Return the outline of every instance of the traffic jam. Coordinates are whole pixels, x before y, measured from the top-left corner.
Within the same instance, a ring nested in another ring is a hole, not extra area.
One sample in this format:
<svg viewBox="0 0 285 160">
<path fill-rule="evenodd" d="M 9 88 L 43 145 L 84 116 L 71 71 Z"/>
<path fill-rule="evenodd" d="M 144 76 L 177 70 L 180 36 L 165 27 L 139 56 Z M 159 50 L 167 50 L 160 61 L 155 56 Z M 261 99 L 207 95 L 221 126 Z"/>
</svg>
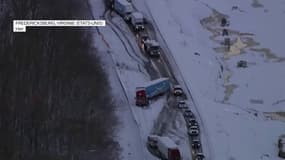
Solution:
<svg viewBox="0 0 285 160">
<path fill-rule="evenodd" d="M 140 107 L 145 107 L 150 104 L 150 100 L 161 95 L 165 94 L 169 94 L 174 97 L 176 102 L 175 106 L 183 115 L 184 119 L 186 123 L 187 130 L 187 134 L 189 138 L 192 154 L 193 160 L 202 160 L 206 158 L 203 153 L 202 146 L 200 136 L 200 129 L 198 124 L 197 119 L 187 103 L 187 98 L 181 86 L 175 82 L 172 81 L 169 74 L 169 77 L 164 77 L 153 80 L 143 85 L 136 87 L 135 100 L 136 98 L 136 105 Z M 141 12 L 135 10 L 132 4 L 131 0 L 106 0 L 109 10 L 114 11 L 123 18 L 133 32 L 138 38 L 138 45 L 143 52 L 151 59 L 158 59 L 161 57 L 162 49 L 159 44 L 157 40 L 151 39 L 148 31 L 149 29 L 145 24 L 150 22 L 145 18 Z M 150 152 L 156 156 L 163 159 L 174 160 L 182 160 L 181 154 L 177 146 L 169 137 L 163 136 L 153 135 L 149 135 L 148 138 L 147 147 Z"/>
</svg>

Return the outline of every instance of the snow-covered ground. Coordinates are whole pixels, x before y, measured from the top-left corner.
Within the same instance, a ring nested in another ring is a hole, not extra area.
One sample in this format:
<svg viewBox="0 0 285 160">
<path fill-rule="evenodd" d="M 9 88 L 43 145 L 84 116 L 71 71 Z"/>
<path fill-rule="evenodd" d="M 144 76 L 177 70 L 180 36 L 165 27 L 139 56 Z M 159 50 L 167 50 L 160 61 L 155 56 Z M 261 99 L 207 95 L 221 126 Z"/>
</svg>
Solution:
<svg viewBox="0 0 285 160">
<path fill-rule="evenodd" d="M 116 50 L 119 54 L 120 52 L 124 53 L 126 52 L 121 45 L 119 40 L 116 37 L 116 36 L 109 27 L 103 27 L 99 29 L 103 36 L 103 37 L 96 32 L 94 32 L 94 38 L 95 44 L 94 44 L 97 49 L 105 69 L 109 76 L 109 82 L 111 86 L 115 104 L 117 106 L 116 110 L 116 114 L 118 118 L 119 122 L 116 131 L 117 135 L 115 138 L 118 142 L 121 148 L 120 153 L 120 159 L 124 160 L 135 159 L 140 160 L 144 160 L 146 156 L 151 156 L 146 149 L 144 142 L 142 140 L 140 130 L 138 126 L 136 121 L 133 116 L 128 102 L 128 97 L 124 93 L 124 86 L 121 85 L 120 80 L 118 76 L 120 74 L 117 68 L 122 67 L 127 67 L 132 68 L 136 71 L 138 67 L 133 65 L 136 65 L 131 63 L 123 64 L 118 61 L 117 66 L 113 60 L 113 50 Z M 103 15 L 104 9 L 104 5 L 101 0 L 89 0 L 91 5 L 94 17 L 98 19 Z M 117 58 L 122 59 L 123 57 L 119 57 Z M 108 47 L 112 46 L 112 48 Z"/>
<path fill-rule="evenodd" d="M 277 142 L 278 136 L 285 133 L 284 119 L 280 116 L 276 118 L 276 112 L 285 112 L 285 84 L 285 56 L 283 43 L 285 23 L 285 0 L 268 1 L 262 0 L 245 1 L 223 0 L 177 0 L 173 1 L 165 0 L 133 0 L 137 8 L 154 20 L 181 71 L 187 86 L 191 90 L 204 125 L 207 129 L 211 152 L 209 159 L 229 159 L 234 160 L 240 159 L 247 160 L 268 159 L 272 160 L 277 159 Z M 230 24 L 227 28 L 233 43 L 238 36 L 243 44 L 236 56 L 231 56 L 220 43 L 225 38 L 221 36 L 220 18 L 224 16 L 229 20 Z M 238 60 L 245 60 L 249 63 L 247 68 L 236 68 Z"/>
<path fill-rule="evenodd" d="M 116 139 L 121 147 L 121 155 L 120 159 L 125 160 L 154 160 L 159 158 L 152 155 L 147 149 L 146 144 L 147 136 L 155 130 L 154 126 L 161 111 L 166 104 L 166 96 L 163 96 L 154 101 L 152 101 L 150 106 L 146 108 L 143 108 L 135 106 L 135 88 L 141 84 L 149 81 L 150 77 L 143 65 L 147 58 L 142 57 L 134 36 L 120 17 L 115 14 L 112 14 L 113 18 L 112 19 L 121 30 L 120 31 L 107 20 L 107 26 L 99 28 L 100 34 L 98 34 L 94 29 L 95 46 L 97 49 L 104 65 L 104 67 L 109 75 L 109 79 L 112 89 L 115 101 L 117 106 L 116 111 L 120 123 L 117 129 L 117 135 Z M 171 134 L 171 136 L 182 150 L 182 154 L 185 160 L 190 160 L 191 158 L 189 142 L 187 137 L 185 125 L 184 123 L 184 127 L 179 127 L 175 129 L 168 128 L 170 134 L 174 130 L 178 132 L 178 134 Z M 102 15 L 104 13 L 102 0 L 89 0 L 93 12 L 94 18 L 99 19 Z M 175 123 L 174 121 L 173 127 L 181 126 L 181 123 Z M 177 121 L 181 121 L 181 114 L 180 117 Z M 129 46 L 129 41 L 133 47 Z"/>
</svg>

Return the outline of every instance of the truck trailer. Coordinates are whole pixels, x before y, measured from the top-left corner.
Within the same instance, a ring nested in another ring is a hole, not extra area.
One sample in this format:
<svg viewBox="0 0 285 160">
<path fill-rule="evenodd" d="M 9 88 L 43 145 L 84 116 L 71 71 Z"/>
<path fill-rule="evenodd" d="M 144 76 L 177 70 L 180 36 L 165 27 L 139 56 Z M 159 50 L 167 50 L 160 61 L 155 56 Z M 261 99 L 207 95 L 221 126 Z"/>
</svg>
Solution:
<svg viewBox="0 0 285 160">
<path fill-rule="evenodd" d="M 144 106 L 149 104 L 149 99 L 150 99 L 161 94 L 168 92 L 170 89 L 170 82 L 169 78 L 161 78 L 151 81 L 150 82 L 136 88 L 136 105 L 139 106 Z"/>
<path fill-rule="evenodd" d="M 131 21 L 132 27 L 133 27 L 135 31 L 139 31 L 144 29 L 144 18 L 142 13 L 138 12 L 134 12 L 132 13 L 131 14 Z"/>
<path fill-rule="evenodd" d="M 158 137 L 157 140 L 157 148 L 160 153 L 160 155 L 163 159 L 172 160 L 181 160 L 181 155 L 179 150 L 176 144 L 168 137 Z"/>
<path fill-rule="evenodd" d="M 127 21 L 130 20 L 130 15 L 133 11 L 133 7 L 131 3 L 129 1 L 125 0 L 115 0 L 114 3 L 114 10 L 120 15 Z"/>
</svg>

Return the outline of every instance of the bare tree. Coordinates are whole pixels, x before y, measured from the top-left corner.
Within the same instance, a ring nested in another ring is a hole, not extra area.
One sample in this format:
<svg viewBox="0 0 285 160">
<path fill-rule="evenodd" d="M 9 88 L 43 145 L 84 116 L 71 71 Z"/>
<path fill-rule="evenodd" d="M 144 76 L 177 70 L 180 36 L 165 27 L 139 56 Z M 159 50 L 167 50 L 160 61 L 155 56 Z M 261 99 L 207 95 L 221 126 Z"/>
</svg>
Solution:
<svg viewBox="0 0 285 160">
<path fill-rule="evenodd" d="M 5 19 L 0 24 L 3 33 L 0 38 L 1 45 L 0 54 L 0 159 L 11 160 L 27 160 L 40 159 L 44 160 L 55 159 L 94 159 L 95 155 L 107 160 L 116 158 L 116 148 L 117 144 L 113 141 L 112 136 L 116 120 L 112 108 L 113 105 L 108 92 L 109 86 L 105 84 L 106 80 L 106 76 L 101 67 L 98 58 L 93 54 L 97 51 L 91 46 L 92 42 L 89 30 L 76 30 L 72 28 L 67 29 L 35 28 L 29 28 L 27 32 L 23 34 L 16 34 L 11 32 L 11 21 L 16 18 L 19 19 L 33 19 L 63 17 L 69 18 L 76 17 L 89 17 L 86 12 L 85 3 L 75 0 L 62 0 L 58 3 L 54 0 L 47 0 L 43 1 L 33 0 L 11 0 L 8 4 L 8 0 L 6 1 L 10 8 Z M 95 152 L 89 153 L 89 150 L 95 150 Z M 50 17 L 48 13 L 52 13 Z"/>
</svg>

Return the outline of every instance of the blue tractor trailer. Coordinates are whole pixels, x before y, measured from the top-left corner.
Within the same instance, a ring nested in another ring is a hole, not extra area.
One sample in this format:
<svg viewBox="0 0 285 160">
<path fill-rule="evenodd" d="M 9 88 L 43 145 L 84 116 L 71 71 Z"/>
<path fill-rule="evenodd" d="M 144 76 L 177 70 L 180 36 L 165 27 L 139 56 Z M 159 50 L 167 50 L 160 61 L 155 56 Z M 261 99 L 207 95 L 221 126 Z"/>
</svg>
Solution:
<svg viewBox="0 0 285 160">
<path fill-rule="evenodd" d="M 136 105 L 139 106 L 144 106 L 149 104 L 149 99 L 150 99 L 154 97 L 165 93 L 169 91 L 170 89 L 170 82 L 169 78 L 161 78 L 154 80 L 141 86 L 136 88 Z"/>
<path fill-rule="evenodd" d="M 129 1 L 125 0 L 115 0 L 114 3 L 114 8 L 117 13 L 122 16 L 125 20 L 129 20 L 130 19 L 130 15 L 133 11 L 133 7 L 132 5 Z"/>
</svg>

